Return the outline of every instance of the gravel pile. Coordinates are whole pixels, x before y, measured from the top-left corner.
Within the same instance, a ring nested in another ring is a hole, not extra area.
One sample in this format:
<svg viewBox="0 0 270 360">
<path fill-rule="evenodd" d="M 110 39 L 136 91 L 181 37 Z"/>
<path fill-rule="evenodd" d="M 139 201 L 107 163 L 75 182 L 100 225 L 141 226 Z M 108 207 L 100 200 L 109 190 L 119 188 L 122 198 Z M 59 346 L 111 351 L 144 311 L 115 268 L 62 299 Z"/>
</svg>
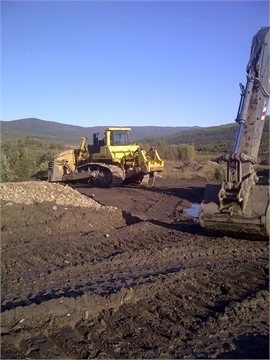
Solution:
<svg viewBox="0 0 270 360">
<path fill-rule="evenodd" d="M 89 207 L 97 209 L 103 207 L 96 202 L 96 201 L 81 194 L 77 191 L 66 185 L 66 186 L 55 183 L 51 183 L 43 181 L 25 181 L 23 182 L 8 182 L 0 184 L 0 200 L 1 200 L 13 203 L 22 203 L 28 205 L 41 202 L 53 202 L 54 204 L 68 206 L 83 207 L 87 208 Z"/>
</svg>

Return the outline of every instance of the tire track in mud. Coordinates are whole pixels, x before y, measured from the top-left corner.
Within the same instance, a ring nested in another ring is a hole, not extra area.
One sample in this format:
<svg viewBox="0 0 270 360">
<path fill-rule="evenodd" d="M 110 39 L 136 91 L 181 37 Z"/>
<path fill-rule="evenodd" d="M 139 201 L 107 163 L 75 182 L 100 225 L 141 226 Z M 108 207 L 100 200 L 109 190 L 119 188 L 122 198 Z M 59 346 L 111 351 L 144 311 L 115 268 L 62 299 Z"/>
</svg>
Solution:
<svg viewBox="0 0 270 360">
<path fill-rule="evenodd" d="M 83 262 L 79 251 L 80 263 L 75 262 L 77 257 L 73 258 L 71 265 L 67 260 L 56 260 L 57 266 L 45 274 L 31 271 L 29 274 L 29 282 L 17 283 L 17 292 L 14 288 L 13 295 L 17 293 L 17 297 L 9 298 L 5 297 L 5 284 L 2 288 L 2 301 L 1 312 L 21 306 L 35 304 L 39 304 L 44 301 L 61 297 L 76 298 L 87 292 L 93 292 L 100 295 L 107 295 L 119 291 L 122 287 L 126 288 L 142 284 L 145 282 L 153 282 L 157 278 L 171 273 L 183 271 L 188 267 L 199 267 L 205 263 L 208 268 L 216 266 L 221 260 L 226 263 L 240 262 L 236 259 L 239 253 L 236 249 L 230 246 L 229 249 L 225 246 L 225 251 L 223 254 L 216 245 L 208 248 L 202 243 L 199 251 L 194 251 L 195 244 L 191 245 L 184 242 L 182 245 L 179 238 L 177 247 L 175 242 L 158 245 L 156 239 L 149 239 L 149 243 L 142 249 L 138 241 L 125 243 L 124 247 L 117 250 L 102 239 L 99 242 L 100 247 L 96 248 L 97 257 L 93 257 L 94 249 Z M 32 281 L 35 281 L 35 288 L 39 284 L 39 292 L 34 294 L 31 288 Z M 134 224 L 132 232 L 136 232 L 136 226 Z M 152 249 L 152 242 L 154 242 L 156 249 Z M 127 264 L 135 264 L 132 268 Z M 247 247 L 246 251 L 248 255 L 249 248 Z M 243 251 L 241 257 L 245 256 Z M 27 259 L 27 264 L 29 267 L 29 262 Z M 175 236 L 179 235 L 175 232 Z M 103 257 L 101 249 L 103 249 Z"/>
<path fill-rule="evenodd" d="M 81 231 L 52 234 L 51 239 L 44 238 L 40 249 L 35 245 L 35 258 L 28 259 L 26 250 L 20 254 L 6 252 L 5 261 L 13 260 L 14 269 L 9 266 L 9 280 L 14 278 L 14 289 L 2 299 L 2 359 L 23 358 L 155 358 L 268 358 L 268 244 L 264 242 L 255 242 L 227 237 L 217 238 L 209 235 L 205 236 L 198 229 L 196 220 L 183 216 L 182 210 L 190 194 L 176 188 L 169 188 L 158 191 L 134 189 L 131 203 L 126 198 L 128 189 L 117 189 L 116 195 L 121 193 L 124 198 L 116 200 L 126 205 L 123 211 L 124 222 L 119 222 L 114 232 L 112 225 L 107 231 Z M 27 273 L 27 269 L 36 269 L 25 282 L 21 281 L 17 284 L 16 260 L 21 256 L 25 257 L 25 263 L 20 262 L 22 273 Z M 47 250 L 52 244 L 58 245 L 51 255 Z M 49 273 L 45 271 L 47 261 L 49 265 Z M 145 200 L 145 192 L 151 201 Z"/>
<path fill-rule="evenodd" d="M 193 292 L 186 287 L 184 296 L 174 296 L 161 292 L 150 298 L 143 298 L 132 304 L 127 302 L 116 309 L 101 310 L 95 319 L 82 320 L 71 326 L 66 326 L 51 330 L 42 342 L 52 345 L 56 349 L 49 354 L 57 354 L 61 358 L 65 356 L 76 358 L 86 358 L 91 357 L 104 358 L 123 358 L 124 353 L 126 358 L 140 358 L 142 353 L 147 358 L 151 358 L 164 355 L 174 358 L 183 358 L 189 355 L 193 358 L 203 357 L 207 354 L 218 354 L 226 349 L 231 351 L 235 349 L 232 339 L 233 335 L 240 333 L 233 321 L 228 331 L 221 316 L 228 317 L 231 311 L 231 321 L 235 316 L 235 308 L 241 308 L 245 302 L 245 309 L 250 309 L 250 298 L 227 302 L 226 306 L 222 307 L 213 305 L 209 312 L 207 306 L 201 303 L 195 310 L 189 309 L 188 305 L 192 300 Z M 38 354 L 34 350 L 41 341 L 40 335 L 32 337 L 30 332 L 28 337 L 26 332 L 25 337 L 19 341 L 18 352 L 27 353 L 30 358 L 44 357 L 45 353 L 43 348 L 39 346 Z M 220 328 L 223 323 L 223 339 L 214 336 L 216 330 L 220 335 Z M 254 313 L 256 317 L 261 309 L 256 308 Z M 202 345 L 198 347 L 198 336 L 200 337 Z M 196 347 L 194 348 L 193 341 L 196 336 Z M 260 292 L 253 296 L 259 298 Z M 240 316 L 244 314 L 241 309 Z M 235 325 L 234 334 L 232 330 Z M 136 305 L 136 312 L 133 311 Z"/>
<path fill-rule="evenodd" d="M 166 286 L 154 284 L 146 290 L 153 295 L 144 297 L 136 301 L 136 313 L 134 313 L 133 306 L 129 304 L 124 305 L 115 312 L 111 311 L 105 311 L 99 315 L 99 320 L 103 327 L 99 337 L 105 336 L 109 338 L 112 344 L 118 344 L 117 352 L 110 343 L 99 351 L 112 359 L 122 354 L 127 354 L 131 357 L 136 357 L 143 352 L 147 358 L 161 356 L 165 349 L 171 348 L 171 352 L 166 355 L 173 358 L 180 358 L 188 356 L 201 357 L 203 348 L 204 355 L 211 352 L 216 354 L 226 350 L 233 350 L 233 343 L 223 349 L 223 343 L 219 341 L 214 341 L 213 334 L 209 342 L 209 326 L 211 330 L 210 335 L 214 333 L 214 328 L 224 314 L 235 313 L 234 309 L 239 307 L 240 319 L 243 314 L 241 307 L 245 303 L 245 309 L 249 309 L 250 301 L 255 297 L 259 297 L 267 286 L 267 282 L 261 282 L 260 278 L 252 284 L 244 284 L 250 286 L 247 292 L 245 286 L 241 288 L 237 286 L 237 293 L 232 285 L 230 291 L 234 296 L 223 297 L 224 287 L 219 284 L 226 274 L 222 270 L 218 278 L 214 277 L 209 290 L 209 278 L 205 280 L 199 276 L 194 282 L 179 280 L 179 276 L 175 274 L 170 275 L 162 280 L 167 282 Z M 193 349 L 193 339 L 199 332 L 204 341 L 201 348 Z M 125 332 L 122 328 L 121 319 L 132 319 L 132 326 L 125 325 Z M 228 267 L 240 280 L 245 276 L 242 271 L 238 274 L 235 268 Z M 187 278 L 194 278 L 194 269 L 188 269 Z M 232 336 L 231 332 L 225 336 L 226 341 Z M 255 309 L 258 313 L 261 309 Z M 237 323 L 235 319 L 232 325 Z M 130 342 L 132 338 L 132 347 Z"/>
<path fill-rule="evenodd" d="M 13 309 L 19 306 L 28 306 L 32 304 L 38 304 L 53 299 L 59 299 L 63 297 L 72 298 L 77 298 L 88 292 L 103 296 L 107 296 L 111 294 L 119 291 L 123 288 L 131 288 L 149 283 L 154 283 L 157 278 L 163 277 L 189 269 L 199 268 L 207 261 L 203 260 L 195 261 L 190 262 L 178 262 L 167 264 L 160 264 L 158 268 L 152 266 L 146 263 L 136 267 L 136 269 L 124 268 L 118 270 L 118 264 L 115 271 L 105 272 L 101 275 L 98 270 L 93 274 L 89 271 L 81 268 L 78 275 L 65 275 L 65 279 L 60 275 L 56 276 L 62 280 L 52 281 L 50 286 L 41 288 L 38 294 L 28 293 L 24 290 L 25 296 L 20 288 L 18 292 L 18 296 L 13 298 L 7 302 L 4 297 L 2 300 L 1 313 Z M 239 261 L 231 259 L 232 260 L 225 260 L 226 266 L 234 266 L 234 263 Z M 213 268 L 219 264 L 220 260 L 213 261 L 209 267 Z"/>
<path fill-rule="evenodd" d="M 264 296 L 268 285 L 267 277 L 264 268 L 265 260 L 261 259 L 261 266 L 245 259 L 226 258 L 222 260 L 222 256 L 209 263 L 208 258 L 196 258 L 182 263 L 176 262 L 154 272 L 144 268 L 125 269 L 110 278 L 102 281 L 102 276 L 94 283 L 105 291 L 98 296 L 109 298 L 116 289 L 117 292 L 126 286 L 132 293 L 125 299 L 120 298 L 116 307 L 101 309 L 93 318 L 89 309 L 87 318 L 75 322 L 71 325 L 54 329 L 45 336 L 37 354 L 36 349 L 41 340 L 40 336 L 21 338 L 15 350 L 22 354 L 26 352 L 30 358 L 36 358 L 45 354 L 49 346 L 54 349 L 52 353 L 57 357 L 67 356 L 75 358 L 104 357 L 112 358 L 131 357 L 141 357 L 142 352 L 146 358 L 164 356 L 177 358 L 190 357 L 203 357 L 207 354 L 212 356 L 235 350 L 233 338 L 232 326 L 237 323 L 235 315 L 243 317 L 243 303 L 247 313 L 252 312 L 249 308 L 252 300 Z M 223 325 L 223 339 L 217 338 L 215 334 L 215 328 L 220 327 L 224 317 L 229 317 L 232 322 L 229 330 Z M 258 309 L 253 307 L 256 317 L 265 308 Z M 199 335 L 201 346 L 196 342 L 195 349 L 193 342 Z M 71 313 L 73 308 L 68 308 Z M 164 257 L 159 255 L 158 259 Z"/>
</svg>

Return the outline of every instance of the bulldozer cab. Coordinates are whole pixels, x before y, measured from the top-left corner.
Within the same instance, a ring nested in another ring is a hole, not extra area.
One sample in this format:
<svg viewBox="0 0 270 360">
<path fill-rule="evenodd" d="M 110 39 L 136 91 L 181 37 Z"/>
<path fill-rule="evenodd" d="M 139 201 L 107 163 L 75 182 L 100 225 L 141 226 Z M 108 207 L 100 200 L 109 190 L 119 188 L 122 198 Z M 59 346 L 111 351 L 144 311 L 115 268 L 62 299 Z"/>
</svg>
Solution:
<svg viewBox="0 0 270 360">
<path fill-rule="evenodd" d="M 98 154 L 105 151 L 109 151 L 113 147 L 118 146 L 116 147 L 130 146 L 129 135 L 130 128 L 107 128 L 105 131 L 103 139 L 99 140 L 99 133 L 94 133 L 93 136 L 93 144 L 89 145 L 88 144 L 88 149 L 90 155 Z"/>
<path fill-rule="evenodd" d="M 130 143 L 129 138 L 129 134 L 130 128 L 108 128 L 105 133 L 106 143 L 106 145 L 115 146 L 120 146 L 129 145 Z"/>
<path fill-rule="evenodd" d="M 129 140 L 129 134 L 130 128 L 114 127 L 105 128 L 104 137 L 102 140 L 99 140 L 98 133 L 93 134 L 93 144 L 88 146 L 89 159 L 94 162 L 101 161 L 108 164 L 113 163 L 122 164 L 122 159 L 126 156 L 133 156 L 134 152 L 138 149 L 138 144 L 131 144 Z"/>
<path fill-rule="evenodd" d="M 126 132 L 120 131 L 122 132 L 111 132 L 111 135 L 110 139 L 111 145 L 125 145 L 129 144 L 129 140 L 128 133 Z"/>
</svg>

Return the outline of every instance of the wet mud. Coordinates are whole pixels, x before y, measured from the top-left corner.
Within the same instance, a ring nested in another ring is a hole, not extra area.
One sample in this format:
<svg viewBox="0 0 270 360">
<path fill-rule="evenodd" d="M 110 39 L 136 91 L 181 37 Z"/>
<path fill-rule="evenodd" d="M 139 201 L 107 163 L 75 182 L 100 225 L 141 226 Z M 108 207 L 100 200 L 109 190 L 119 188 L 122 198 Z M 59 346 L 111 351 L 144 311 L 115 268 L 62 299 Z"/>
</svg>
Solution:
<svg viewBox="0 0 270 360">
<path fill-rule="evenodd" d="M 75 186 L 76 190 L 103 205 L 118 208 L 113 210 L 75 207 L 71 205 L 54 207 L 51 202 L 35 203 L 31 205 L 1 203 L 1 359 L 33 359 L 64 358 L 83 359 L 92 358 L 105 359 L 152 358 L 193 359 L 199 358 L 242 359 L 269 359 L 269 251 L 268 242 L 264 240 L 231 237 L 224 233 L 218 236 L 204 231 L 200 228 L 197 217 L 189 215 L 185 209 L 201 202 L 206 182 L 202 180 L 175 180 L 157 179 L 154 188 L 125 186 L 108 189 L 101 189 Z"/>
</svg>

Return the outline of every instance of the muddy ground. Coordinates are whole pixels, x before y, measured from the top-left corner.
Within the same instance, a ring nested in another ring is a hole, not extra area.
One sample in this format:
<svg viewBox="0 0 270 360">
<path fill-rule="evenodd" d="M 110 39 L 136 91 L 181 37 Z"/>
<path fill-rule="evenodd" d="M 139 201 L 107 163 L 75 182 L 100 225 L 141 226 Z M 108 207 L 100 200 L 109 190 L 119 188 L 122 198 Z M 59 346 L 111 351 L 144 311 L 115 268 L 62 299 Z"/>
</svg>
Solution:
<svg viewBox="0 0 270 360">
<path fill-rule="evenodd" d="M 229 237 L 225 233 L 218 237 L 202 231 L 198 223 L 198 218 L 188 215 L 184 210 L 193 204 L 201 202 L 206 181 L 202 179 L 192 180 L 175 180 L 157 179 L 154 188 L 130 187 L 120 187 L 112 189 L 75 188 L 103 205 L 109 205 L 117 208 L 86 208 L 62 205 L 55 206 L 52 202 L 38 202 L 28 205 L 2 201 L 1 222 L 1 276 L 1 328 L 2 334 L 1 359 L 98 358 L 114 359 L 155 358 L 172 358 L 269 359 L 269 295 L 268 288 L 269 262 L 268 241 Z"/>
</svg>

